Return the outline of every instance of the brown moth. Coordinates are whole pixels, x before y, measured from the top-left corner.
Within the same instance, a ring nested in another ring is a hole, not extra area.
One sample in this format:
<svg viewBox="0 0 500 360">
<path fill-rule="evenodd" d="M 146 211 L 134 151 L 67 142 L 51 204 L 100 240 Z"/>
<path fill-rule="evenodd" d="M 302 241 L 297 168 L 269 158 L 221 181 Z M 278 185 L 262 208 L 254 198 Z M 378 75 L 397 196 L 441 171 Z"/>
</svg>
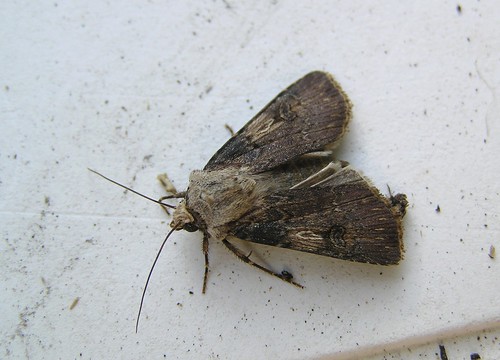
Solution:
<svg viewBox="0 0 500 360">
<path fill-rule="evenodd" d="M 330 149 L 339 142 L 351 117 L 351 104 L 347 96 L 331 75 L 323 72 L 311 72 L 284 90 L 228 141 L 209 161 L 203 170 L 196 170 L 191 173 L 187 191 L 179 196 L 183 199 L 174 211 L 170 226 L 176 230 L 184 229 L 189 231 L 200 230 L 203 234 L 203 249 L 206 264 L 203 288 L 205 293 L 208 273 L 208 240 L 219 240 L 242 260 L 286 281 L 292 282 L 290 274 L 282 275 L 257 265 L 229 242 L 231 238 L 354 261 L 385 265 L 396 264 L 401 260 L 403 247 L 401 220 L 405 213 L 407 202 L 404 193 L 386 198 L 368 181 L 344 161 L 333 160 L 326 148 Z"/>
<path fill-rule="evenodd" d="M 161 247 L 174 230 L 201 231 L 203 235 L 203 251 L 205 258 L 205 268 L 202 292 L 205 294 L 209 269 L 208 253 L 210 240 L 219 240 L 241 260 L 285 281 L 301 287 L 287 271 L 275 272 L 256 263 L 229 241 L 235 238 L 262 244 L 358 262 L 386 265 L 396 264 L 401 260 L 403 248 L 401 222 L 408 204 L 404 193 L 386 198 L 365 178 L 344 161 L 332 159 L 331 150 L 339 143 L 352 116 L 350 101 L 338 83 L 327 73 L 316 71 L 306 75 L 283 91 L 219 149 L 202 170 L 196 170 L 191 173 L 187 190 L 160 199 L 183 198 L 173 212 L 172 228 Z"/>
</svg>

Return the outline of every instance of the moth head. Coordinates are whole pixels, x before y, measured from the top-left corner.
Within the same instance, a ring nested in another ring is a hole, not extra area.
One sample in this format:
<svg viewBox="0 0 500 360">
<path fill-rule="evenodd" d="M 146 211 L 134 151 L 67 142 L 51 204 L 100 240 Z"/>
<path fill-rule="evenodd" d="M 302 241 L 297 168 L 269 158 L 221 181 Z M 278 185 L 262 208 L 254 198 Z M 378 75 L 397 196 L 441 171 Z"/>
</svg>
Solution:
<svg viewBox="0 0 500 360">
<path fill-rule="evenodd" d="M 185 230 L 189 232 L 193 232 L 198 230 L 198 226 L 195 224 L 195 220 L 191 213 L 187 209 L 185 204 L 185 200 L 182 200 L 179 204 L 175 209 L 173 213 L 173 219 L 170 224 L 171 227 L 176 230 L 181 230 L 181 229 Z"/>
</svg>

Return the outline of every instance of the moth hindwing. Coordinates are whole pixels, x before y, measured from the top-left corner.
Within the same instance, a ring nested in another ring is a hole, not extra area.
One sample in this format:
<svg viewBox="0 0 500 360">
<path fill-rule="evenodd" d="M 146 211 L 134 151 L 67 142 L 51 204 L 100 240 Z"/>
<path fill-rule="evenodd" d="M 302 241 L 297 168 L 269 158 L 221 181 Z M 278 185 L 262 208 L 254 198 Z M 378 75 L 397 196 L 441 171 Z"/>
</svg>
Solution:
<svg viewBox="0 0 500 360">
<path fill-rule="evenodd" d="M 174 230 L 202 231 L 203 235 L 203 249 L 205 260 L 204 293 L 206 288 L 209 265 L 208 260 L 208 240 L 217 239 L 242 260 L 275 276 L 299 286 L 288 271 L 275 272 L 256 263 L 230 242 L 234 238 L 326 256 L 359 262 L 387 265 L 399 263 L 403 249 L 401 222 L 407 205 L 406 195 L 400 194 L 386 198 L 372 185 L 346 162 L 332 159 L 330 150 L 339 142 L 351 118 L 351 103 L 337 82 L 327 73 L 317 71 L 309 73 L 280 93 L 222 147 L 209 161 L 203 170 L 196 170 L 191 173 L 187 191 L 181 195 L 183 199 L 174 211 L 171 226 Z"/>
</svg>

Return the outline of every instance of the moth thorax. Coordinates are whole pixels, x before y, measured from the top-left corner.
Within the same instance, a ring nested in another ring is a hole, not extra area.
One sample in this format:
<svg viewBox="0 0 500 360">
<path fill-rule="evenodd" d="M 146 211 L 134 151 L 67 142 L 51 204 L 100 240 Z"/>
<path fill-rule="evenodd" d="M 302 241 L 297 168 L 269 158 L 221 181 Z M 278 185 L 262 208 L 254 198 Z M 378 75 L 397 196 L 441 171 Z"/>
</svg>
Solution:
<svg viewBox="0 0 500 360">
<path fill-rule="evenodd" d="M 185 228 L 186 224 L 189 224 L 194 223 L 194 218 L 191 214 L 187 209 L 186 207 L 185 200 L 182 200 L 179 204 L 175 209 L 173 213 L 173 219 L 170 224 L 171 227 L 179 230 Z"/>
<path fill-rule="evenodd" d="M 227 230 L 227 224 L 238 219 L 245 213 L 254 206 L 258 195 L 257 190 L 256 182 L 251 175 L 246 174 L 235 168 L 212 171 L 193 171 L 190 176 L 189 184 L 186 196 L 186 208 L 194 215 L 195 221 L 203 223 L 212 238 L 221 239 L 225 237 Z"/>
</svg>

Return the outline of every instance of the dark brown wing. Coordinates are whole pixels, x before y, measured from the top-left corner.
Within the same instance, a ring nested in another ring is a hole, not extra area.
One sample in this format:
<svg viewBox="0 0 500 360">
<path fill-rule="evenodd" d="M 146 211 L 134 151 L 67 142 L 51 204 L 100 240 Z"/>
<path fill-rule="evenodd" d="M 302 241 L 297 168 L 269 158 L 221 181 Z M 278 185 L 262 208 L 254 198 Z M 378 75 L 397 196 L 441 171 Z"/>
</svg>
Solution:
<svg viewBox="0 0 500 360">
<path fill-rule="evenodd" d="M 203 170 L 216 170 L 231 166 L 246 167 L 250 173 L 256 173 L 263 172 L 285 163 L 298 156 L 309 152 L 321 150 L 327 145 L 337 142 L 342 136 L 351 117 L 351 105 L 346 95 L 330 74 L 317 71 L 308 74 L 284 90 L 239 131 L 221 148 L 215 153 Z"/>
<path fill-rule="evenodd" d="M 266 196 L 256 205 L 254 209 L 230 225 L 230 235 L 244 240 L 353 261 L 386 265 L 398 263 L 402 257 L 403 246 L 401 221 L 403 216 L 398 206 L 382 195 L 360 175 L 342 162 L 342 171 L 328 179 L 324 179 L 311 187 L 302 187 L 286 190 L 280 190 Z M 403 209 L 407 205 L 405 195 L 398 195 L 403 202 Z"/>
</svg>

